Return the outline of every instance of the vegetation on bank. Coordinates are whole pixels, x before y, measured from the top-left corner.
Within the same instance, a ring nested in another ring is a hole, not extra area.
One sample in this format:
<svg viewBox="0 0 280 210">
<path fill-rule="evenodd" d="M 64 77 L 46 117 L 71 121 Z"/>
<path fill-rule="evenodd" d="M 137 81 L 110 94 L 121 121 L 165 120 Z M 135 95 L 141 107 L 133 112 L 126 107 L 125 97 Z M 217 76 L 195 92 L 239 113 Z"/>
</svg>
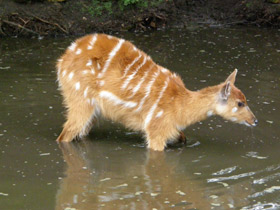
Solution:
<svg viewBox="0 0 280 210">
<path fill-rule="evenodd" d="M 68 35 L 76 35 L 88 33 L 95 31 L 102 32 L 128 30 L 145 30 L 172 27 L 187 27 L 190 25 L 229 26 L 238 24 L 247 25 L 251 25 L 280 28 L 280 0 L 2 0 L 0 3 L 0 36 L 31 36 L 36 35 L 45 36 Z"/>
</svg>

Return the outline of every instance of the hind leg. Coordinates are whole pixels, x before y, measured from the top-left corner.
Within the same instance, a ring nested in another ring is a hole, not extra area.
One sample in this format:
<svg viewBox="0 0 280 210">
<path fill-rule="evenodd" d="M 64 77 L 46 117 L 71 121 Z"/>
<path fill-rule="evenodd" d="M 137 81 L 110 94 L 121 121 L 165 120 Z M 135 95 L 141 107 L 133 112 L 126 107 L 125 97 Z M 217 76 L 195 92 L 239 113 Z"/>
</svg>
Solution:
<svg viewBox="0 0 280 210">
<path fill-rule="evenodd" d="M 57 139 L 57 141 L 69 142 L 73 140 L 77 136 L 81 137 L 87 134 L 89 131 L 92 125 L 92 119 L 95 115 L 96 109 L 97 108 L 84 101 L 74 104 L 68 104 L 69 108 L 68 107 L 67 120 L 63 126 L 63 130 Z"/>
</svg>

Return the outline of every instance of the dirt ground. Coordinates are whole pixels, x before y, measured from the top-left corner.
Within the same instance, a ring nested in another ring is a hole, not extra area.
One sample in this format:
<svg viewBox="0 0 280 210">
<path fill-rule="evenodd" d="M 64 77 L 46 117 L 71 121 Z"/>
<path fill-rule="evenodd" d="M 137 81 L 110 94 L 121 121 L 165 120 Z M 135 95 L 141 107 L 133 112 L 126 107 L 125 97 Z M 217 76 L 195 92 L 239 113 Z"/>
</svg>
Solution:
<svg viewBox="0 0 280 210">
<path fill-rule="evenodd" d="M 133 31 L 180 27 L 182 28 L 191 25 L 204 25 L 212 27 L 223 27 L 235 25 L 254 25 L 260 27 L 269 27 L 280 28 L 280 5 L 278 0 L 194 0 L 177 0 L 169 1 L 154 7 L 144 9 L 134 8 L 126 9 L 122 11 L 117 7 L 113 7 L 110 15 L 108 11 L 102 11 L 102 15 L 95 15 L 90 12 L 91 5 L 91 1 L 81 0 L 66 0 L 60 3 L 42 2 L 30 2 L 26 4 L 21 3 L 17 3 L 11 0 L 0 0 L 0 36 L 59 36 L 80 35 L 95 32 L 103 32 L 129 30 Z"/>
</svg>

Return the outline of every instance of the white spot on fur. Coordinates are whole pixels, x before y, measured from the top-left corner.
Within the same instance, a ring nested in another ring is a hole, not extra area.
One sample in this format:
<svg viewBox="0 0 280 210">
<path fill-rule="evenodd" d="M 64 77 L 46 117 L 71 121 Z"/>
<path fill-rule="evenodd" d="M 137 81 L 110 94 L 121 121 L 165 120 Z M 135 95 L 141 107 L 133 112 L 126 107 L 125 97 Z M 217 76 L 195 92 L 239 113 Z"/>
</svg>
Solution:
<svg viewBox="0 0 280 210">
<path fill-rule="evenodd" d="M 68 79 L 71 80 L 73 78 L 74 74 L 72 71 L 68 76 Z"/>
<path fill-rule="evenodd" d="M 232 113 L 233 113 L 237 112 L 238 108 L 237 107 L 233 107 L 235 108 L 232 108 Z"/>
<path fill-rule="evenodd" d="M 119 50 L 124 42 L 126 40 L 120 39 L 118 43 L 114 48 L 109 54 L 108 60 L 106 62 L 100 75 L 99 74 L 99 78 L 103 77 L 103 76 L 106 72 L 113 58 Z"/>
<path fill-rule="evenodd" d="M 91 100 L 89 98 L 86 100 L 89 105 L 91 101 Z"/>
<path fill-rule="evenodd" d="M 66 75 L 66 71 L 65 69 L 62 73 L 62 77 L 64 77 Z"/>
<path fill-rule="evenodd" d="M 74 41 L 69 47 L 69 50 L 74 51 L 77 45 Z"/>
<path fill-rule="evenodd" d="M 87 62 L 86 66 L 91 66 L 92 64 L 92 60 L 91 59 Z"/>
<path fill-rule="evenodd" d="M 207 113 L 208 118 L 209 117 L 213 115 L 213 110 L 209 110 Z"/>
<path fill-rule="evenodd" d="M 168 70 L 164 68 L 161 68 L 161 72 L 166 73 L 168 72 Z"/>
<path fill-rule="evenodd" d="M 101 68 L 100 64 L 97 62 L 97 69 L 100 70 Z"/>
<path fill-rule="evenodd" d="M 82 51 L 79 47 L 76 52 L 76 56 L 77 55 L 81 54 Z"/>
<path fill-rule="evenodd" d="M 75 85 L 75 89 L 78 90 L 80 89 L 80 82 L 77 82 Z"/>
<path fill-rule="evenodd" d="M 84 98 L 88 97 L 87 96 L 88 90 L 89 87 L 86 87 L 86 89 L 84 91 Z"/>
<path fill-rule="evenodd" d="M 83 70 L 83 72 L 82 72 L 84 75 L 90 72 L 88 71 L 90 70 Z"/>
<path fill-rule="evenodd" d="M 162 110 L 158 112 L 156 116 L 156 118 L 159 118 L 161 115 L 162 117 L 163 111 L 164 110 Z"/>
<path fill-rule="evenodd" d="M 56 61 L 61 62 L 63 61 L 63 59 L 59 59 Z"/>
<path fill-rule="evenodd" d="M 91 74 L 93 74 L 94 76 L 95 72 L 94 68 L 91 68 Z"/>
<path fill-rule="evenodd" d="M 112 93 L 107 91 L 101 91 L 99 94 L 100 97 L 103 98 L 108 99 L 108 100 L 113 102 L 116 105 L 123 105 L 125 107 L 132 108 L 138 105 L 137 104 L 136 102 L 126 101 L 123 100 L 118 97 Z"/>
<path fill-rule="evenodd" d="M 104 86 L 105 82 L 104 80 L 101 80 L 99 83 L 100 86 Z"/>
</svg>

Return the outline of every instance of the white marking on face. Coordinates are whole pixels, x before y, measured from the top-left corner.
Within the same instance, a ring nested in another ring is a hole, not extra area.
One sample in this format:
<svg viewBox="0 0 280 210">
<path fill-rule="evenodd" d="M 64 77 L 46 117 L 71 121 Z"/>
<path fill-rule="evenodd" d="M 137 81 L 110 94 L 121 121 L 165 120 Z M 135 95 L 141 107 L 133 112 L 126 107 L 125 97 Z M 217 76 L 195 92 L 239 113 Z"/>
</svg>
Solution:
<svg viewBox="0 0 280 210">
<path fill-rule="evenodd" d="M 66 75 L 66 71 L 65 69 L 62 73 L 62 77 L 64 77 Z"/>
<path fill-rule="evenodd" d="M 77 45 L 74 41 L 69 47 L 69 50 L 74 51 Z"/>
<path fill-rule="evenodd" d="M 207 113 L 208 118 L 209 117 L 213 115 L 213 110 L 209 110 Z"/>
<path fill-rule="evenodd" d="M 100 97 L 103 98 L 108 99 L 108 100 L 113 102 L 116 105 L 123 105 L 123 106 L 128 108 L 132 108 L 138 105 L 137 104 L 136 102 L 129 101 L 125 101 L 121 99 L 112 93 L 108 91 L 101 91 L 99 94 Z"/>
<path fill-rule="evenodd" d="M 221 114 L 227 111 L 227 105 L 225 104 L 226 105 L 218 104 L 216 107 L 216 112 L 219 114 Z"/>
<path fill-rule="evenodd" d="M 156 116 L 156 118 L 159 118 L 161 115 L 162 117 L 163 111 L 164 110 L 162 110 L 158 112 Z"/>
<path fill-rule="evenodd" d="M 236 117 L 232 117 L 231 120 L 232 121 L 234 122 L 238 120 L 237 119 Z"/>
<path fill-rule="evenodd" d="M 143 105 L 145 101 L 149 95 L 151 91 L 151 88 L 154 83 L 160 72 L 159 69 L 153 76 L 151 80 L 146 87 L 146 91 L 145 89 L 146 93 L 145 96 L 142 98 L 137 109 L 136 110 L 136 111 L 140 111 L 141 110 Z"/>
<path fill-rule="evenodd" d="M 236 113 L 238 109 L 239 108 L 236 107 L 232 108 L 232 113 Z"/>
<path fill-rule="evenodd" d="M 117 53 L 121 47 L 125 40 L 121 39 L 120 39 L 118 43 L 109 54 L 108 60 L 106 62 L 104 66 L 100 75 L 99 74 L 99 78 L 103 77 L 103 76 L 106 72 L 113 58 Z"/>
<path fill-rule="evenodd" d="M 75 89 L 78 90 L 80 89 L 80 82 L 77 82 L 75 85 Z"/>
<path fill-rule="evenodd" d="M 165 84 L 160 93 L 156 101 L 149 111 L 145 119 L 144 124 L 144 128 L 146 129 L 148 125 L 152 118 L 154 112 L 157 107 L 158 104 L 164 93 L 168 86 L 169 82 L 169 78 L 168 77 L 166 82 L 165 80 Z"/>
<path fill-rule="evenodd" d="M 138 54 L 138 57 L 137 57 L 132 61 L 133 62 L 128 65 L 127 66 L 124 71 L 123 79 L 125 77 L 127 73 L 134 64 L 139 60 L 142 55 L 138 52 L 139 56 Z"/>
<path fill-rule="evenodd" d="M 87 96 L 88 90 L 89 87 L 86 87 L 86 89 L 84 91 L 84 98 L 88 97 Z"/>
<path fill-rule="evenodd" d="M 81 54 L 82 51 L 79 47 L 76 52 L 76 56 L 77 55 Z"/>
<path fill-rule="evenodd" d="M 74 74 L 72 71 L 68 76 L 68 79 L 71 80 L 73 78 Z"/>
<path fill-rule="evenodd" d="M 87 62 L 86 66 L 91 66 L 92 64 L 92 60 L 91 59 Z"/>
<path fill-rule="evenodd" d="M 139 65 L 138 66 L 132 74 L 128 76 L 126 80 L 124 82 L 121 88 L 122 90 L 126 88 L 129 83 L 134 77 L 137 73 L 140 68 L 144 65 L 145 65 L 146 61 L 146 55 L 143 59 L 143 62 Z"/>
</svg>

